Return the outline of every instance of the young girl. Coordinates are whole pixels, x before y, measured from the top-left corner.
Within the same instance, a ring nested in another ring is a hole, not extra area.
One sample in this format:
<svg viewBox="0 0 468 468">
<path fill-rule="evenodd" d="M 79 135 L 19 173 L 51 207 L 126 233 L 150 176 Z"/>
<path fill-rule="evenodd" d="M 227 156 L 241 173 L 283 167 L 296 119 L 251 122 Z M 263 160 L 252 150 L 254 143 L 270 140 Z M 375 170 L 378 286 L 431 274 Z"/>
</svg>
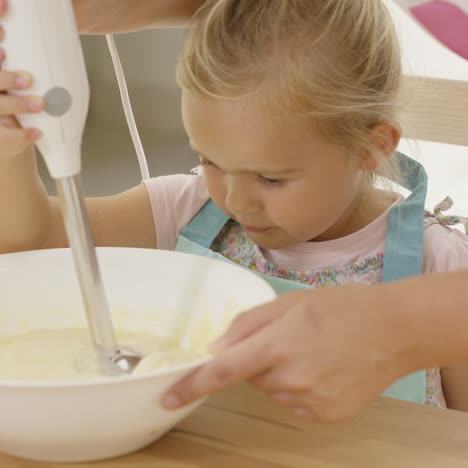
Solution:
<svg viewBox="0 0 468 468">
<path fill-rule="evenodd" d="M 236 0 L 208 0 L 195 16 L 179 66 L 178 77 L 183 93 L 182 115 L 190 143 L 200 159 L 200 174 L 159 177 L 127 192 L 110 197 L 86 200 L 95 242 L 98 246 L 125 246 L 179 250 L 233 261 L 264 276 L 280 293 L 294 289 L 323 287 L 341 284 L 377 284 L 419 274 L 468 267 L 468 241 L 457 231 L 448 230 L 444 216 L 423 215 L 427 178 L 418 164 L 395 152 L 401 133 L 396 119 L 401 78 L 400 53 L 392 21 L 381 0 Z M 37 130 L 13 128 L 12 114 L 43 111 L 41 99 L 5 95 L 0 98 L 0 113 L 6 117 L 0 132 L 0 252 L 67 246 L 67 242 L 57 200 L 48 196 L 36 172 L 35 158 L 31 143 L 41 137 Z M 412 374 L 387 390 L 386 395 L 429 404 L 468 410 L 468 395 L 463 391 L 468 382 L 468 364 Z M 301 393 L 305 389 L 301 381 L 275 383 L 259 375 L 253 383 L 282 402 L 284 391 Z M 31 80 L 27 74 L 0 72 L 0 89 L 27 88 Z M 377 176 L 396 179 L 413 193 L 405 200 L 393 191 L 376 189 Z M 375 355 L 375 372 L 388 363 Z"/>
</svg>

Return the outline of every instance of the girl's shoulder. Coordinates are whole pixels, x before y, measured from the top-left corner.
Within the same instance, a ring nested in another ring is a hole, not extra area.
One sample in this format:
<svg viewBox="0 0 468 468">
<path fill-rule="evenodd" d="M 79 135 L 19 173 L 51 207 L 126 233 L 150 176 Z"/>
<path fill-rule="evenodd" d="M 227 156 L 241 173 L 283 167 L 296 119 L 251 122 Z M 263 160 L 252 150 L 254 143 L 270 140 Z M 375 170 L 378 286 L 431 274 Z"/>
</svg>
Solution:
<svg viewBox="0 0 468 468">
<path fill-rule="evenodd" d="M 197 175 L 178 174 L 174 175 L 162 176 L 144 181 L 150 200 L 158 243 L 158 249 L 171 250 L 175 248 L 179 234 L 190 222 L 208 200 L 209 197 L 203 175 Z"/>
<path fill-rule="evenodd" d="M 423 268 L 425 273 L 451 271 L 461 269 L 468 268 L 468 236 L 463 232 L 453 226 L 460 225 L 466 231 L 468 228 L 468 218 L 460 216 L 443 214 L 453 206 L 452 200 L 448 197 L 434 208 L 434 212 L 426 212 L 424 231 L 424 260 Z"/>
</svg>

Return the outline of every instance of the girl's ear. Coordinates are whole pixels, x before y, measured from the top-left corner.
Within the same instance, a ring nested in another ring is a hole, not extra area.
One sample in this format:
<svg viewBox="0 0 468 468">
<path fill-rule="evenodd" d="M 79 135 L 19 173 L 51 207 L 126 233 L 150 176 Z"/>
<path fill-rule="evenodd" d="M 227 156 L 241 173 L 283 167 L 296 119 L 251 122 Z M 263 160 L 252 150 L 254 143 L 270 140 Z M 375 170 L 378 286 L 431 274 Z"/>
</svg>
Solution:
<svg viewBox="0 0 468 468">
<path fill-rule="evenodd" d="M 370 143 L 368 148 L 372 148 L 378 151 L 378 157 L 374 154 L 371 149 L 366 149 L 361 152 L 360 159 L 360 170 L 367 172 L 375 172 L 378 168 L 382 160 L 381 158 L 386 159 L 390 158 L 395 152 L 401 137 L 401 130 L 393 124 L 384 122 L 379 124 L 372 129 L 369 135 Z"/>
</svg>

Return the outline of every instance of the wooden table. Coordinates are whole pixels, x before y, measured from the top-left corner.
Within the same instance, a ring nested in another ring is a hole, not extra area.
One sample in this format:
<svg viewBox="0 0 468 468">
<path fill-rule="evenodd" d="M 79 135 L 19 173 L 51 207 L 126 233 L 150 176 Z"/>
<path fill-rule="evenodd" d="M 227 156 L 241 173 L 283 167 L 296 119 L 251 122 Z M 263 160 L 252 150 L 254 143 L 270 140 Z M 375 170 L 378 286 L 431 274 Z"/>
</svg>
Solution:
<svg viewBox="0 0 468 468">
<path fill-rule="evenodd" d="M 0 455 L 0 468 L 145 468 L 190 468 L 194 467 L 213 468 L 319 468 L 468 468 L 468 414 L 442 410 L 384 399 L 380 399 L 373 403 L 352 422 L 338 425 L 312 425 L 294 416 L 284 409 L 274 405 L 261 395 L 243 385 L 225 391 L 213 397 L 175 430 L 153 445 L 142 451 L 132 455 L 108 461 L 77 465 L 63 464 L 34 463 Z"/>
</svg>

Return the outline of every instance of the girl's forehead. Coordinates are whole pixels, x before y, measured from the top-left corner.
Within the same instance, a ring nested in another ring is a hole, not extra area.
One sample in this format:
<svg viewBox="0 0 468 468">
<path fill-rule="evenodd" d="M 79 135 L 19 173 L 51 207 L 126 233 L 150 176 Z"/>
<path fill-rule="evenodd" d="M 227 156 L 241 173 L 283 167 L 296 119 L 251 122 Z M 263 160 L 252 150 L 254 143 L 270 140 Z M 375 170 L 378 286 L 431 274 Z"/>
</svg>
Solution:
<svg viewBox="0 0 468 468">
<path fill-rule="evenodd" d="M 182 96 L 182 101 L 183 111 L 190 114 L 194 114 L 198 117 L 203 116 L 206 118 L 215 117 L 229 117 L 234 118 L 238 116 L 244 117 L 248 116 L 259 117 L 263 114 L 268 114 L 268 110 L 265 106 L 261 105 L 259 99 L 245 96 L 229 98 L 214 98 L 202 96 L 183 89 Z"/>
<path fill-rule="evenodd" d="M 215 137 L 218 133 L 225 139 L 244 137 L 249 137 L 255 141 L 270 140 L 290 141 L 320 138 L 318 132 L 314 130 L 313 125 L 304 119 L 286 112 L 281 112 L 268 106 L 262 101 L 254 97 L 247 97 L 232 99 L 213 99 L 201 97 L 185 92 L 183 96 L 183 120 L 189 135 L 201 133 Z"/>
<path fill-rule="evenodd" d="M 226 170 L 262 172 L 284 172 L 301 170 L 317 157 L 331 157 L 343 154 L 343 148 L 324 140 L 319 133 L 301 119 L 279 114 L 269 113 L 267 109 L 255 106 L 251 103 L 225 100 L 218 101 L 187 95 L 184 99 L 184 123 L 193 149 L 197 153 Z"/>
</svg>

